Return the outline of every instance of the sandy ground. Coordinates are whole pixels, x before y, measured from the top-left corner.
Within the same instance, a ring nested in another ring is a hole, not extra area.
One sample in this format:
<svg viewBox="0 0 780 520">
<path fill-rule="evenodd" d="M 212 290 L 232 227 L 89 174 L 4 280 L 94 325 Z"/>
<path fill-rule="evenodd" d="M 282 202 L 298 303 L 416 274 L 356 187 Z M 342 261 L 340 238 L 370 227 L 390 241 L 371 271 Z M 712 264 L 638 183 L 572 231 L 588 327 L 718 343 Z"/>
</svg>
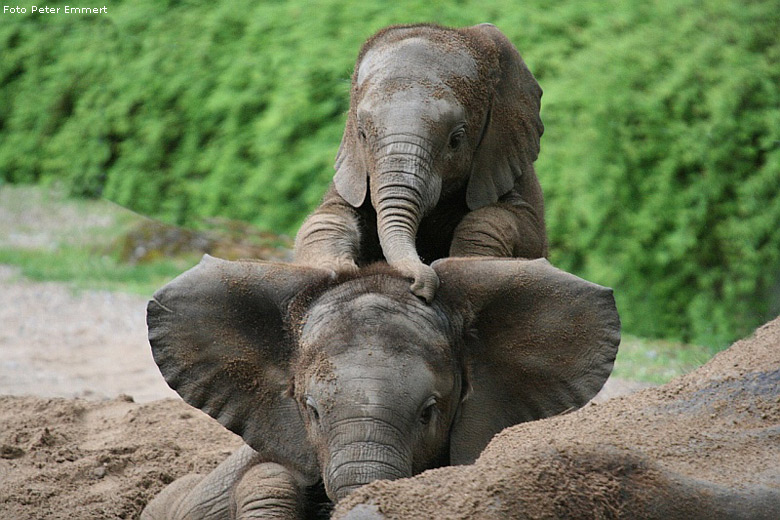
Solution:
<svg viewBox="0 0 780 520">
<path fill-rule="evenodd" d="M 145 315 L 146 299 L 138 296 L 104 291 L 73 291 L 64 284 L 31 282 L 20 277 L 17 269 L 0 265 L 0 438 L 0 520 L 137 518 L 144 505 L 167 483 L 190 471 L 209 471 L 239 445 L 241 440 L 201 412 L 186 405 L 165 383 L 152 358 L 146 335 Z M 194 421 L 198 427 L 186 427 Z"/>
<path fill-rule="evenodd" d="M 83 397 L 93 399 L 106 399 L 126 394 L 141 402 L 176 396 L 163 380 L 152 359 L 146 336 L 145 315 L 146 299 L 137 296 L 103 291 L 84 291 L 75 293 L 60 283 L 35 283 L 21 279 L 16 269 L 0 265 L 0 351 L 0 394 L 51 397 Z"/>
</svg>

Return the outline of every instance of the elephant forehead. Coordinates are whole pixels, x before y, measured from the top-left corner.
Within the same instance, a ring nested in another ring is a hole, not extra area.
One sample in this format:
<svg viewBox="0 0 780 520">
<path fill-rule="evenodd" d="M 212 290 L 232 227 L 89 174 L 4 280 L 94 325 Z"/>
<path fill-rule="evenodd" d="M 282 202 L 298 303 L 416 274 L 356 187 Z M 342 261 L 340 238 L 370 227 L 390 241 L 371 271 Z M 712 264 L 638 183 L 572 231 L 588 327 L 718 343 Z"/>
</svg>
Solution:
<svg viewBox="0 0 780 520">
<path fill-rule="evenodd" d="M 430 81 L 444 81 L 452 77 L 461 77 L 473 79 L 478 79 L 478 67 L 472 56 L 464 49 L 451 46 L 447 48 L 443 48 L 421 37 L 412 37 L 403 40 L 385 44 L 369 49 L 364 56 L 360 63 L 357 77 L 357 86 L 362 85 L 368 78 L 383 78 L 402 77 L 415 78 Z"/>
<path fill-rule="evenodd" d="M 466 116 L 465 110 L 452 91 L 446 86 L 432 87 L 428 85 L 415 85 L 410 87 L 399 84 L 404 81 L 394 79 L 381 82 L 366 88 L 359 102 L 358 111 L 358 120 L 362 122 L 370 121 L 369 125 L 373 125 L 379 132 L 391 129 L 397 132 L 406 130 L 413 134 L 422 121 L 428 122 L 427 132 L 434 138 L 438 127 L 449 132 L 451 126 L 462 121 Z"/>
<path fill-rule="evenodd" d="M 390 404 L 398 410 L 407 404 L 416 410 L 421 400 L 431 395 L 450 396 L 458 380 L 458 373 L 451 364 L 434 359 L 422 352 L 390 352 L 383 350 L 374 350 L 367 345 L 324 358 L 328 361 L 300 367 L 306 379 L 302 386 L 322 403 L 339 403 L 339 407 L 359 406 L 377 404 Z"/>
<path fill-rule="evenodd" d="M 427 360 L 419 356 L 375 352 L 370 349 L 362 349 L 357 352 L 335 357 L 334 376 L 340 383 L 339 391 L 354 390 L 364 398 L 355 398 L 354 402 L 363 404 L 370 403 L 378 404 L 403 398 L 416 408 L 421 397 L 426 396 L 437 389 L 441 395 L 448 393 L 454 383 L 454 373 L 445 366 L 439 366 L 426 362 Z"/>
<path fill-rule="evenodd" d="M 307 318 L 303 327 L 301 336 L 302 342 L 307 344 L 360 345 L 370 344 L 376 347 L 396 347 L 412 344 L 442 345 L 447 343 L 443 318 L 430 306 L 426 305 L 412 296 L 402 299 L 381 294 L 370 293 L 359 295 L 351 299 L 330 301 L 314 307 Z"/>
</svg>

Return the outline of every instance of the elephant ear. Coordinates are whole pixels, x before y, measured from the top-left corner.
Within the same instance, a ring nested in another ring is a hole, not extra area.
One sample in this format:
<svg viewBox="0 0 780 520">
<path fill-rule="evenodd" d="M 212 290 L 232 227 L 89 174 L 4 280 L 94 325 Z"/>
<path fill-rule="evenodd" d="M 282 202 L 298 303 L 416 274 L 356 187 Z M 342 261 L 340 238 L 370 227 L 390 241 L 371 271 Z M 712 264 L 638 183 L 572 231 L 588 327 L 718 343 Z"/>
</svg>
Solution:
<svg viewBox="0 0 780 520">
<path fill-rule="evenodd" d="M 440 296 L 451 302 L 464 302 L 466 324 L 471 328 L 465 340 L 466 373 L 470 387 L 451 432 L 451 460 L 453 464 L 472 463 L 495 434 L 509 426 L 562 413 L 582 406 L 600 390 L 611 372 L 620 340 L 620 322 L 611 289 L 594 284 L 555 268 L 545 260 L 446 258 L 432 264 L 441 280 Z"/>
<path fill-rule="evenodd" d="M 327 271 L 286 264 L 248 261 L 224 261 L 206 255 L 199 264 L 157 291 L 147 307 L 147 326 L 154 359 L 166 381 L 187 403 L 204 411 L 241 437 L 266 460 L 276 462 L 299 471 L 307 480 L 316 481 L 319 473 L 314 450 L 308 443 L 305 427 L 294 399 L 289 394 L 290 374 L 289 369 L 295 348 L 285 331 L 284 318 L 287 301 L 305 287 L 320 282 L 330 275 Z"/>
<path fill-rule="evenodd" d="M 490 24 L 482 24 L 465 30 L 475 32 L 479 37 L 488 38 L 494 45 L 498 55 L 495 88 L 481 141 L 474 155 L 470 179 L 467 189 L 467 206 L 472 210 L 494 203 L 518 184 L 527 185 L 531 190 L 536 182 L 533 164 L 538 155 L 543 126 L 539 113 L 542 93 L 541 89 L 514 46 L 496 27 Z M 525 194 L 521 188 L 520 194 L 535 198 L 536 194 Z M 518 183 L 522 176 L 528 177 L 524 182 Z"/>
<path fill-rule="evenodd" d="M 334 167 L 336 171 L 334 178 L 334 184 L 337 191 L 342 198 L 353 207 L 358 208 L 363 204 L 367 190 L 367 173 L 360 156 L 354 119 L 354 111 L 350 110 L 344 134 L 337 154 Z"/>
</svg>

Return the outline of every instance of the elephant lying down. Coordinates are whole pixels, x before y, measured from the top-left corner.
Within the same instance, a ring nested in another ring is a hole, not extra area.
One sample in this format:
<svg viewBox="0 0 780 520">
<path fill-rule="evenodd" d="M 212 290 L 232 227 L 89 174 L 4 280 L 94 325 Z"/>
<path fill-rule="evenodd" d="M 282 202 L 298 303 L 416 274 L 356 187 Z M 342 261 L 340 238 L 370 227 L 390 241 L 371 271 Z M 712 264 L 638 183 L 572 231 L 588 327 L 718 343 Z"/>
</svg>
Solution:
<svg viewBox="0 0 780 520">
<path fill-rule="evenodd" d="M 150 503 L 141 518 L 308 518 L 319 493 L 319 501 L 339 501 L 360 486 L 375 480 L 408 477 L 430 468 L 473 462 L 493 436 L 505 427 L 579 408 L 599 391 L 611 371 L 619 340 L 619 321 L 611 291 L 553 268 L 546 260 L 478 259 L 444 259 L 432 264 L 442 284 L 430 306 L 409 291 L 408 281 L 383 264 L 336 280 L 328 270 L 261 262 L 231 262 L 205 257 L 201 263 L 160 290 L 148 305 L 149 338 L 157 364 L 169 384 L 190 404 L 207 412 L 248 443 L 206 477 L 190 476 L 175 482 Z"/>
</svg>

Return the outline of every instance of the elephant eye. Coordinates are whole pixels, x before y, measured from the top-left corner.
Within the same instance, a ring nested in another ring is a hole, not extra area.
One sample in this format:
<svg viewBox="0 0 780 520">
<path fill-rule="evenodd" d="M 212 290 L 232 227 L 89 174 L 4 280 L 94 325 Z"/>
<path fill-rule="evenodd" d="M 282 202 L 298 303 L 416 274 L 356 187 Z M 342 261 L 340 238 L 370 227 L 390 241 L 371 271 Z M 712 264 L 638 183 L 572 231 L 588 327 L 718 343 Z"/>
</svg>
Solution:
<svg viewBox="0 0 780 520">
<path fill-rule="evenodd" d="M 367 137 L 365 131 L 361 128 L 359 128 L 358 131 L 358 136 L 361 141 L 366 141 Z"/>
<path fill-rule="evenodd" d="M 465 136 L 465 130 L 462 126 L 453 132 L 450 136 L 449 143 L 450 148 L 454 150 L 458 148 L 461 144 Z"/>
<path fill-rule="evenodd" d="M 305 402 L 307 410 L 313 420 L 316 422 L 320 420 L 319 412 L 317 408 L 316 403 L 311 396 L 307 396 Z"/>
<path fill-rule="evenodd" d="M 429 424 L 436 410 L 436 405 L 437 403 L 435 398 L 431 398 L 423 409 L 420 415 L 420 422 L 423 426 Z"/>
</svg>

